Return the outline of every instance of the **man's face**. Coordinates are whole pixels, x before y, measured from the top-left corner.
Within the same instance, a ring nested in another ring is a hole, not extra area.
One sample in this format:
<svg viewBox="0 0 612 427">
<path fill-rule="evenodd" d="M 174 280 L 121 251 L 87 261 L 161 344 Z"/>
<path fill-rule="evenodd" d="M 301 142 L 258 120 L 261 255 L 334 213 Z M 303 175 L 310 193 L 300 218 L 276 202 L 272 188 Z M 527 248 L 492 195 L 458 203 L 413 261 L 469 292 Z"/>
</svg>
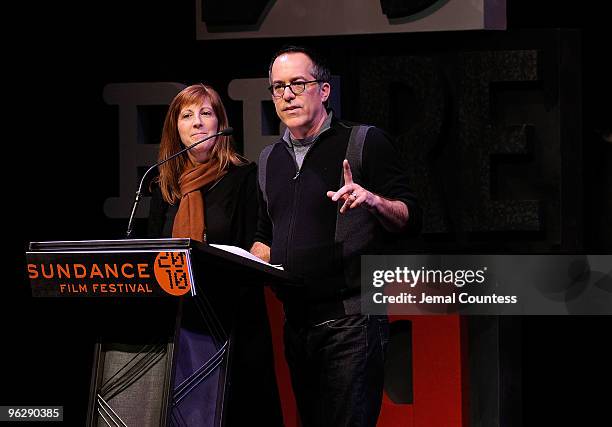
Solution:
<svg viewBox="0 0 612 427">
<path fill-rule="evenodd" d="M 294 94 L 288 86 L 280 97 L 272 96 L 278 116 L 289 129 L 295 138 L 303 138 L 316 133 L 326 114 L 323 103 L 329 97 L 330 87 L 329 83 L 307 83 L 304 92 L 298 95 Z M 273 64 L 270 75 L 272 84 L 286 84 L 294 82 L 303 82 L 315 80 L 315 77 L 311 74 L 312 62 L 308 56 L 302 53 L 286 53 L 276 58 Z"/>
</svg>

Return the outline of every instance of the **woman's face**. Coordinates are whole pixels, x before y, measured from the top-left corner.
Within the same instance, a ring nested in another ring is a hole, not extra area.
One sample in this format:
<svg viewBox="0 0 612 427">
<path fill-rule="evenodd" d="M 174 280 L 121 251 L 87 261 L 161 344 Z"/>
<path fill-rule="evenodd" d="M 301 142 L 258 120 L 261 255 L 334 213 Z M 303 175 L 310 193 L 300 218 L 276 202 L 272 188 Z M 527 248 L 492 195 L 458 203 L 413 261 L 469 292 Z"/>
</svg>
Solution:
<svg viewBox="0 0 612 427">
<path fill-rule="evenodd" d="M 205 99 L 203 102 L 185 106 L 180 111 L 177 124 L 179 135 L 183 145 L 188 146 L 218 132 L 218 120 L 211 105 L 209 100 Z M 208 140 L 200 144 L 187 152 L 192 161 L 202 163 L 209 158 L 210 152 L 215 143 L 217 138 L 216 137 Z"/>
</svg>

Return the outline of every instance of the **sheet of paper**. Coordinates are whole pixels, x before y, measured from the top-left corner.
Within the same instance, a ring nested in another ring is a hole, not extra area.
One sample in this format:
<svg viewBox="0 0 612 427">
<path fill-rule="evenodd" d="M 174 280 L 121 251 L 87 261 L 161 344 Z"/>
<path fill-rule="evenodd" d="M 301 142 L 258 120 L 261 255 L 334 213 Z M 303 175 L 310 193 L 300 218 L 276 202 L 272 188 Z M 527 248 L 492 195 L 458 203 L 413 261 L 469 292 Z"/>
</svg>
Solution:
<svg viewBox="0 0 612 427">
<path fill-rule="evenodd" d="M 279 269 L 279 270 L 283 270 L 283 267 L 279 265 L 273 265 L 266 262 L 255 256 L 249 252 L 239 247 L 228 245 L 210 244 L 210 246 L 238 255 L 269 266 Z"/>
</svg>

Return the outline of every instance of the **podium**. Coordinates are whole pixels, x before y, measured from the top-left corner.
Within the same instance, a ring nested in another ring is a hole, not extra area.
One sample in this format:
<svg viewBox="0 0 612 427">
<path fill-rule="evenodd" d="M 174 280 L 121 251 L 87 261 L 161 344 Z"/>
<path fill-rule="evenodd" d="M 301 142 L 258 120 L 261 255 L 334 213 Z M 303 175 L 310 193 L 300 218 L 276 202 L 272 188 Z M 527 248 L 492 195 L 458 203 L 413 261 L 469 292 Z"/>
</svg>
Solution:
<svg viewBox="0 0 612 427">
<path fill-rule="evenodd" d="M 96 321 L 96 335 L 88 407 L 87 426 L 222 426 L 228 389 L 228 375 L 231 364 L 233 319 L 232 304 L 240 288 L 265 285 L 300 286 L 300 281 L 278 268 L 208 245 L 186 239 L 133 239 L 129 240 L 106 240 L 31 242 L 26 253 L 28 274 L 33 297 L 75 298 L 87 305 Z"/>
</svg>

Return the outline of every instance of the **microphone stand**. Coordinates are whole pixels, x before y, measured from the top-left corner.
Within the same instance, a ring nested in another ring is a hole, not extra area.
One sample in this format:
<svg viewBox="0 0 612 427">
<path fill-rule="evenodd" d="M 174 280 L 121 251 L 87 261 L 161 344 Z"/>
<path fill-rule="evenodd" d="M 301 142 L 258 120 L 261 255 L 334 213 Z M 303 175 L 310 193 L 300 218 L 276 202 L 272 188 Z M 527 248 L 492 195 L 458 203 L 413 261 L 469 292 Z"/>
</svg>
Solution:
<svg viewBox="0 0 612 427">
<path fill-rule="evenodd" d="M 126 233 L 126 238 L 130 240 L 133 230 L 133 222 L 138 204 L 141 198 L 142 186 L 146 177 L 150 171 L 193 148 L 198 145 L 214 137 L 226 135 L 231 135 L 233 132 L 233 128 L 229 127 L 225 129 L 198 141 L 150 167 L 143 175 L 141 179 L 137 190 L 136 195 L 131 212 Z"/>
</svg>

